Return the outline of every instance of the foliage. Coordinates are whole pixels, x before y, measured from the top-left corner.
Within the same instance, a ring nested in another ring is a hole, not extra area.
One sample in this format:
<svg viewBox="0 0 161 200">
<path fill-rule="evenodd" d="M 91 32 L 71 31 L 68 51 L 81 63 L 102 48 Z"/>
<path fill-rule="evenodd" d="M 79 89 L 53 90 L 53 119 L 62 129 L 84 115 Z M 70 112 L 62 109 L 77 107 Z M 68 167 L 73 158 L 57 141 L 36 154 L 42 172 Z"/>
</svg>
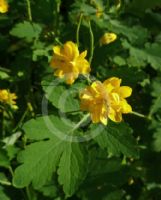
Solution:
<svg viewBox="0 0 161 200">
<path fill-rule="evenodd" d="M 161 54 L 161 33 L 160 29 L 161 21 L 161 0 L 107 0 L 72 0 L 68 1 L 62 0 L 30 0 L 18 1 L 8 0 L 8 11 L 0 14 L 0 53 L 1 57 L 0 66 L 0 77 L 1 89 L 15 93 L 18 98 L 16 102 L 18 109 L 13 109 L 9 103 L 3 103 L 0 98 L 0 127 L 1 131 L 0 162 L 0 199 L 5 200 L 62 200 L 66 199 L 83 200 L 140 200 L 161 199 L 161 179 L 160 175 L 161 165 Z M 133 112 L 123 116 L 123 121 L 118 123 L 108 120 L 107 126 L 100 124 L 93 124 L 90 119 L 89 114 L 80 110 L 80 91 L 96 80 L 103 81 L 111 77 L 117 77 L 122 79 L 122 86 L 126 85 L 132 88 L 134 92 L 127 102 L 132 106 Z M 67 85 L 64 80 L 54 76 L 53 70 L 50 66 L 53 53 L 53 46 L 62 45 L 68 41 L 72 41 L 78 44 L 80 53 L 87 50 L 86 58 L 90 64 L 91 70 L 90 75 L 81 73 L 72 85 Z M 100 39 L 105 35 L 111 38 L 100 46 Z M 112 40 L 111 35 L 115 36 Z"/>
</svg>

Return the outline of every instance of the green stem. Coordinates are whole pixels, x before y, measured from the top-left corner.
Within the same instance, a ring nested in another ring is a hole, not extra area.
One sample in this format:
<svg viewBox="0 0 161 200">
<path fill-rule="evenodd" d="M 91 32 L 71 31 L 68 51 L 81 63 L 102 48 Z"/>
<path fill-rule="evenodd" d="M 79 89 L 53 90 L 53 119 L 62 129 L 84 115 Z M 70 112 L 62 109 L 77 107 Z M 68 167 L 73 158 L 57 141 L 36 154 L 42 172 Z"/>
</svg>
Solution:
<svg viewBox="0 0 161 200">
<path fill-rule="evenodd" d="M 11 70 L 1 67 L 0 66 L 0 71 L 7 72 L 5 73 L 10 73 L 11 71 Z"/>
<path fill-rule="evenodd" d="M 55 38 L 56 44 L 57 42 L 60 46 L 64 46 L 63 45 L 57 37 Z"/>
<path fill-rule="evenodd" d="M 83 15 L 81 12 L 79 19 L 79 21 L 77 26 L 76 35 L 76 39 L 77 45 L 79 48 L 79 35 L 80 27 Z"/>
<path fill-rule="evenodd" d="M 2 110 L 2 135 L 4 139 L 5 135 L 5 119 L 4 112 L 6 111 Z"/>
<path fill-rule="evenodd" d="M 24 120 L 28 112 L 28 106 L 27 108 L 20 119 L 13 131 L 13 132 L 17 131 L 18 128 L 21 127 L 22 123 Z"/>
<path fill-rule="evenodd" d="M 84 76 L 86 79 L 89 85 L 93 82 L 92 81 L 90 78 L 90 74 L 85 74 Z"/>
<path fill-rule="evenodd" d="M 131 114 L 135 115 L 142 118 L 149 119 L 149 120 L 151 119 L 147 116 L 134 111 L 132 111 Z"/>
<path fill-rule="evenodd" d="M 60 6 L 61 4 L 58 0 L 56 4 L 56 9 L 53 10 L 54 18 L 54 27 L 55 31 L 54 31 L 56 36 L 58 36 L 59 30 L 59 18 Z"/>
<path fill-rule="evenodd" d="M 94 48 L 94 37 L 91 25 L 91 23 L 89 20 L 89 26 L 90 40 L 90 52 L 89 63 L 91 64 L 93 58 Z"/>
<path fill-rule="evenodd" d="M 32 200 L 32 198 L 30 192 L 29 186 L 26 187 L 26 192 L 28 200 Z"/>
<path fill-rule="evenodd" d="M 90 114 L 89 113 L 85 115 L 73 128 L 70 132 L 73 132 L 80 127 L 83 122 L 84 122 L 89 118 Z"/>
<path fill-rule="evenodd" d="M 13 170 L 11 166 L 9 166 L 8 169 L 10 173 L 12 176 L 13 178 L 14 174 Z"/>
<path fill-rule="evenodd" d="M 27 5 L 27 9 L 29 21 L 32 21 L 32 17 L 31 6 L 30 0 L 26 0 Z"/>
</svg>

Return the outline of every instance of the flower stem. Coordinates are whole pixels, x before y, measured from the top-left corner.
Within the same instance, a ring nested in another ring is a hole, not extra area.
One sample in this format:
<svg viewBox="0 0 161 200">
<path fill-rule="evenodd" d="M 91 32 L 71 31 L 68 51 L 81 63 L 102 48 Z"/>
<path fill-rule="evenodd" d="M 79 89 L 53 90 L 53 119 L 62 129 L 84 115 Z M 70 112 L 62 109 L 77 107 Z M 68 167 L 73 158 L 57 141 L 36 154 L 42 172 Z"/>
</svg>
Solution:
<svg viewBox="0 0 161 200">
<path fill-rule="evenodd" d="M 58 37 L 57 38 L 56 36 L 55 41 L 58 45 L 63 46 L 63 45 L 60 41 Z"/>
<path fill-rule="evenodd" d="M 30 192 L 29 186 L 26 187 L 26 192 L 28 200 L 32 200 L 32 198 Z"/>
<path fill-rule="evenodd" d="M 91 23 L 89 20 L 89 26 L 90 40 L 90 52 L 89 63 L 91 64 L 93 58 L 94 46 L 94 37 L 91 25 Z"/>
<path fill-rule="evenodd" d="M 16 126 L 13 130 L 13 132 L 16 132 L 18 128 L 20 128 L 21 127 L 23 122 L 25 118 L 28 113 L 29 109 L 28 111 L 28 106 L 27 108 L 20 119 Z"/>
<path fill-rule="evenodd" d="M 81 12 L 79 19 L 79 21 L 77 26 L 76 35 L 76 39 L 77 45 L 79 48 L 79 35 L 80 27 L 83 15 Z"/>
<path fill-rule="evenodd" d="M 133 111 L 130 113 L 139 117 L 144 118 L 149 120 L 151 119 L 147 116 L 137 112 Z"/>
<path fill-rule="evenodd" d="M 27 5 L 27 9 L 29 21 L 33 22 L 32 21 L 32 17 L 31 6 L 30 0 L 26 0 Z"/>
<path fill-rule="evenodd" d="M 4 112 L 6 111 L 2 110 L 2 135 L 4 139 L 5 135 L 5 119 Z"/>
<path fill-rule="evenodd" d="M 83 122 L 84 122 L 89 118 L 90 114 L 89 113 L 85 115 L 73 128 L 70 132 L 72 132 L 79 128 Z"/>
</svg>

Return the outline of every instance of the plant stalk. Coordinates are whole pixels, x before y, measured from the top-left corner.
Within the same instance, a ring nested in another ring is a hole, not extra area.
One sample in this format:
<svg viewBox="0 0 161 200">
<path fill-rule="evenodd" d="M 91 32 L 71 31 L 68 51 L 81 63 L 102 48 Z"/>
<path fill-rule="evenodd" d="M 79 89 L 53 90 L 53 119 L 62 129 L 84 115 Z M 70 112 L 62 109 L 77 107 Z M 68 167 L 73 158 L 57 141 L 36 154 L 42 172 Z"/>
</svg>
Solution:
<svg viewBox="0 0 161 200">
<path fill-rule="evenodd" d="M 91 64 L 93 58 L 94 48 L 94 36 L 91 25 L 91 23 L 89 20 L 89 26 L 90 40 L 90 52 L 89 63 Z"/>
<path fill-rule="evenodd" d="M 79 19 L 78 26 L 77 24 L 76 37 L 76 41 L 78 48 L 79 46 L 79 37 L 80 27 L 82 20 L 83 14 L 81 12 Z"/>
<path fill-rule="evenodd" d="M 26 0 L 27 6 L 27 10 L 29 22 L 30 20 L 32 23 L 32 15 L 31 8 L 31 4 L 30 0 Z"/>
</svg>

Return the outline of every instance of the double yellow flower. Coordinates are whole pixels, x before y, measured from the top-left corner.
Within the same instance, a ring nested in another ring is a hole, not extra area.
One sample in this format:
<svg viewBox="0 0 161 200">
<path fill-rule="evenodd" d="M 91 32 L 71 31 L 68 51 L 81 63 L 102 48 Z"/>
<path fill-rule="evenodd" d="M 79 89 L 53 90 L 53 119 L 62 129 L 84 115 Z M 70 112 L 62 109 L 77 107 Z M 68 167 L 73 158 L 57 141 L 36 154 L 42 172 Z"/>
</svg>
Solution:
<svg viewBox="0 0 161 200">
<path fill-rule="evenodd" d="M 105 126 L 107 124 L 108 118 L 115 122 L 119 122 L 122 121 L 122 113 L 128 113 L 132 112 L 132 108 L 131 107 L 127 102 L 125 98 L 129 97 L 131 95 L 132 91 L 131 87 L 125 86 L 120 86 L 121 82 L 121 79 L 114 77 L 113 77 L 106 80 L 102 83 L 98 81 L 93 82 L 91 86 L 89 86 L 82 91 L 80 95 L 81 103 L 81 109 L 90 113 L 93 124 L 94 123 L 102 122 Z"/>
<path fill-rule="evenodd" d="M 69 41 L 65 43 L 63 47 L 59 46 L 54 46 L 53 49 L 54 53 L 53 57 L 51 61 L 51 65 L 55 70 L 55 71 L 54 75 L 59 77 L 60 78 L 65 78 L 67 84 L 73 84 L 76 79 L 77 79 L 79 74 L 89 74 L 90 70 L 91 71 L 89 62 L 85 59 L 86 55 L 87 55 L 87 51 L 82 51 L 84 52 L 80 53 L 76 44 L 70 41 Z"/>
<path fill-rule="evenodd" d="M 80 96 L 81 101 L 80 106 L 81 110 L 89 112 L 91 116 L 92 122 L 95 123 L 101 122 L 105 125 L 107 124 L 108 118 L 115 122 L 119 122 L 122 121 L 122 114 L 133 112 L 131 106 L 127 103 L 126 98 L 130 96 L 132 92 L 131 88 L 127 86 L 120 86 L 122 80 L 116 77 L 113 77 L 106 80 L 102 84 L 99 80 L 92 83 L 92 84 L 81 91 Z M 79 74 L 88 74 L 91 70 L 89 62 L 85 58 L 87 54 L 87 50 L 80 53 L 76 44 L 68 40 L 63 46 L 54 46 L 53 50 L 54 54 L 51 61 L 51 65 L 55 70 L 54 75 L 60 78 L 64 78 L 67 84 L 73 84 L 76 79 L 78 78 Z M 111 41 L 111 39 L 109 43 L 113 41 Z"/>
</svg>

